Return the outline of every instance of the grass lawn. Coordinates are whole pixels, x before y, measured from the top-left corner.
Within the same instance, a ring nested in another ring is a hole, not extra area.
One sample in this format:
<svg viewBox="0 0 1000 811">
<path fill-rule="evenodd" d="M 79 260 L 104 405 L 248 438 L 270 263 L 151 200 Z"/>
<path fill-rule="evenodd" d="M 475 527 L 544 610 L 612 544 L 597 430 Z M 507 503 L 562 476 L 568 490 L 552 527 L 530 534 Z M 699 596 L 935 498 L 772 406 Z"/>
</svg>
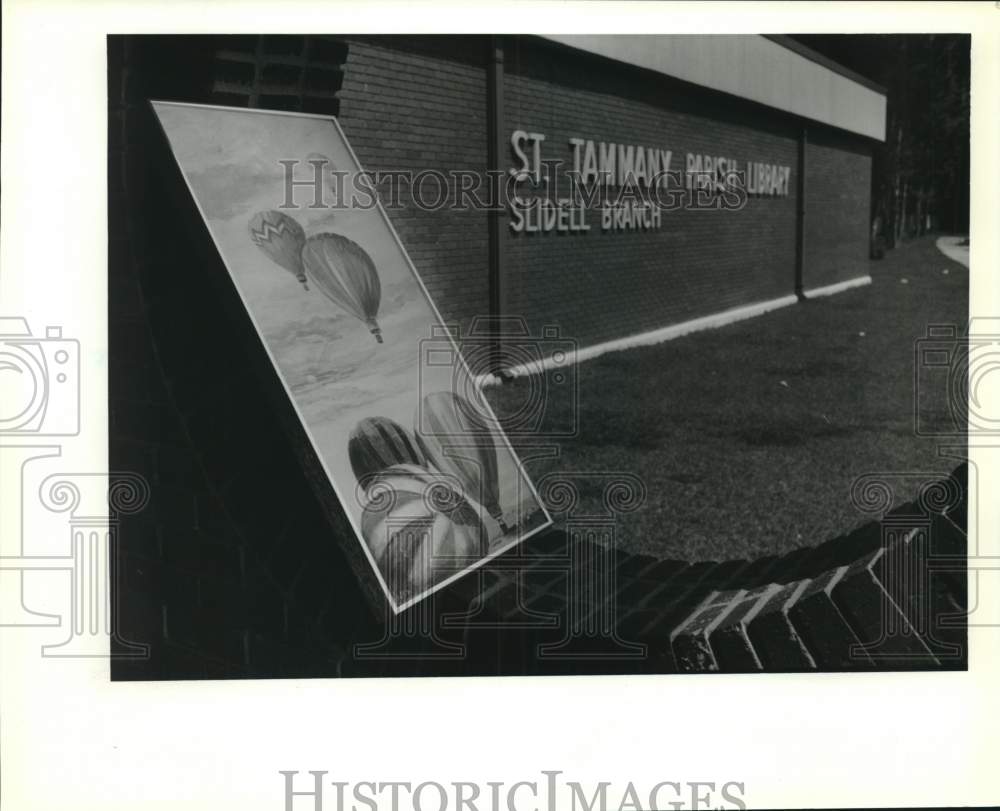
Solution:
<svg viewBox="0 0 1000 811">
<path fill-rule="evenodd" d="M 832 538 L 869 519 L 850 502 L 851 483 L 865 473 L 949 471 L 959 462 L 938 455 L 939 440 L 914 435 L 914 346 L 930 324 L 952 323 L 964 328 L 968 307 L 968 270 L 940 254 L 929 237 L 900 246 L 870 266 L 872 285 L 802 303 L 757 318 L 653 346 L 608 354 L 575 367 L 579 382 L 578 434 L 559 442 L 560 458 L 527 464 L 535 481 L 547 471 L 628 471 L 642 477 L 648 491 L 644 507 L 619 517 L 619 544 L 632 551 L 692 560 L 751 557 L 784 552 Z M 489 390 L 498 414 L 509 413 L 523 402 L 530 383 L 518 380 Z M 556 394 L 547 399 L 547 417 L 562 425 L 571 406 L 567 397 Z M 580 509 L 602 513 L 599 483 L 584 491 Z M 948 420 L 941 390 L 923 394 L 942 420 Z M 897 502 L 914 497 L 917 482 L 897 488 Z M 566 390 L 549 384 L 550 393 Z"/>
</svg>

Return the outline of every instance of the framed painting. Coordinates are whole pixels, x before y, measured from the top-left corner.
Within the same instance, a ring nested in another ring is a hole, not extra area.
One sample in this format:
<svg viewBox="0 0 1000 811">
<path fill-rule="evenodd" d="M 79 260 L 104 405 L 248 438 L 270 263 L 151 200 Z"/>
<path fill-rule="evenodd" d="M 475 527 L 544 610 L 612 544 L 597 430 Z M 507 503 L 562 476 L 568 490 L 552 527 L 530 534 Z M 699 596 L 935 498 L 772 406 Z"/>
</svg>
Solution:
<svg viewBox="0 0 1000 811">
<path fill-rule="evenodd" d="M 156 101 L 152 105 L 186 185 L 248 315 L 326 479 L 350 521 L 362 554 L 362 577 L 373 577 L 396 614 L 551 524 L 551 518 L 461 354 L 335 117 Z"/>
</svg>

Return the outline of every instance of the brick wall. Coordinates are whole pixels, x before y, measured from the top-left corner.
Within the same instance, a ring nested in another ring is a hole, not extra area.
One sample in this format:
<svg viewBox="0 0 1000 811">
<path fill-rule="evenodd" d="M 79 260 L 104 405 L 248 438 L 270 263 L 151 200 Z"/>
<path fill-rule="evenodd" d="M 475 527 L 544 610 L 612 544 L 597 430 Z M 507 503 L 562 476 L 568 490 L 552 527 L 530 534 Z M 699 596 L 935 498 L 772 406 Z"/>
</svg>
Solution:
<svg viewBox="0 0 1000 811">
<path fill-rule="evenodd" d="M 471 170 L 482 173 L 487 162 L 486 38 L 400 37 L 393 40 L 367 37 L 348 40 L 349 47 L 340 94 L 340 123 L 363 167 L 371 171 Z M 415 265 L 444 318 L 467 325 L 472 316 L 488 314 L 487 214 L 470 210 L 425 212 L 410 204 L 404 209 L 388 213 Z M 429 179 L 423 189 L 432 200 L 438 186 Z"/>
<path fill-rule="evenodd" d="M 833 130 L 818 127 L 809 127 L 806 152 L 806 179 L 804 241 L 803 285 L 806 290 L 866 275 L 868 271 L 871 176 L 872 154 L 870 146 L 862 140 Z"/>
<path fill-rule="evenodd" d="M 640 332 L 733 307 L 790 293 L 794 278 L 797 130 L 793 123 L 664 77 L 522 39 L 507 54 L 505 127 L 546 133 L 543 156 L 569 160 L 569 137 L 673 149 L 672 169 L 683 169 L 686 152 L 729 156 L 743 162 L 754 159 L 792 166 L 791 193 L 788 198 L 751 198 L 743 211 L 665 211 L 661 230 L 645 232 L 601 232 L 593 216 L 590 232 L 568 235 L 507 233 L 507 267 L 511 312 L 525 315 L 531 324 L 560 323 L 564 333 L 586 344 Z"/>
<path fill-rule="evenodd" d="M 673 168 L 682 169 L 687 151 L 791 166 L 790 195 L 784 198 L 751 197 L 743 211 L 680 211 L 664 213 L 662 228 L 651 232 L 600 232 L 595 211 L 590 213 L 590 233 L 513 234 L 503 217 L 505 314 L 524 316 L 534 328 L 553 323 L 584 345 L 647 330 L 737 306 L 790 294 L 794 289 L 798 120 L 664 77 L 527 38 L 507 38 L 504 90 L 504 133 L 518 128 L 547 134 L 542 158 L 570 160 L 569 137 L 673 149 Z M 339 94 L 340 122 L 365 168 L 372 170 L 484 169 L 487 162 L 486 38 L 408 37 L 351 37 Z M 855 138 L 834 132 L 809 129 L 805 287 L 816 287 L 862 274 L 867 254 L 870 151 Z M 465 324 L 488 308 L 486 215 L 470 211 L 421 211 L 410 205 L 389 215 L 445 318 Z M 514 165 L 510 152 L 502 157 L 504 167 Z"/>
</svg>

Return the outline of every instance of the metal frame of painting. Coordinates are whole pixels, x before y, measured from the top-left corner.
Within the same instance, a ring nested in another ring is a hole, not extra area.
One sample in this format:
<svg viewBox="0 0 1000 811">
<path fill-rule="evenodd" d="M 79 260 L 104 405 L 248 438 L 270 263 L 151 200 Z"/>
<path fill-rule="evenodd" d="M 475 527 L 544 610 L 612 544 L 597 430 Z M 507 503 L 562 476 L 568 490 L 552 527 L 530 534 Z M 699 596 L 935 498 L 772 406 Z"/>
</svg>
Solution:
<svg viewBox="0 0 1000 811">
<path fill-rule="evenodd" d="M 382 594 L 395 614 L 403 611 L 551 525 L 553 521 L 486 399 L 479 396 L 472 415 L 464 407 L 467 401 L 454 392 L 438 391 L 424 397 L 419 380 L 415 394 L 418 404 L 413 435 L 392 420 L 371 415 L 361 419 L 337 451 L 349 457 L 356 478 L 350 487 L 332 471 L 330 448 L 322 445 L 261 323 L 257 303 L 248 299 L 212 219 L 208 216 L 161 113 L 168 108 L 326 121 L 358 173 L 365 171 L 334 116 L 152 100 L 151 107 L 187 189 L 242 306 L 306 438 L 306 471 L 326 506 L 331 507 L 330 489 L 347 517 L 364 557 L 346 550 L 371 597 Z M 303 288 L 311 283 L 329 299 L 365 323 L 380 346 L 390 338 L 378 327 L 372 305 L 359 299 L 379 293 L 378 277 L 368 253 L 347 237 L 328 232 L 307 236 L 301 225 L 277 211 L 262 211 L 250 217 L 250 238 L 270 261 L 292 275 Z M 424 337 L 440 342 L 446 334 L 461 378 L 473 384 L 475 379 L 377 195 L 372 208 L 384 226 L 384 240 L 392 240 L 431 315 Z M 506 524 L 498 485 L 486 486 L 494 495 L 483 498 L 484 472 L 477 473 L 459 451 L 472 446 L 482 457 L 507 460 L 506 477 L 534 507 L 529 521 Z M 449 559 L 442 575 L 423 577 L 421 568 L 437 552 Z M 290 241 L 293 259 L 265 243 L 273 235 Z M 441 429 L 424 436 L 420 430 L 422 408 Z M 347 291 L 346 302 L 342 283 L 353 273 L 364 291 Z M 349 507 L 351 491 L 365 499 L 360 512 Z M 371 458 L 392 462 L 379 471 Z M 391 575 L 387 583 L 386 567 L 402 576 Z M 478 484 L 480 491 L 474 499 L 470 491 Z M 337 271 L 323 276 L 325 266 Z"/>
</svg>

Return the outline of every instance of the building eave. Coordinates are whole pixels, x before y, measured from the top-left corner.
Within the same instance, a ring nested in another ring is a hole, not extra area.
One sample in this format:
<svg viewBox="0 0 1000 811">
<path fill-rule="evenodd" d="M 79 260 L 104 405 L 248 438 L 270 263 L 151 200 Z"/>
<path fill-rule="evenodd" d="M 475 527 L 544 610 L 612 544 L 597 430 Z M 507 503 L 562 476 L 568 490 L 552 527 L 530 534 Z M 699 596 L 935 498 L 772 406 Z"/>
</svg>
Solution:
<svg viewBox="0 0 1000 811">
<path fill-rule="evenodd" d="M 686 34 L 682 35 L 545 35 L 544 39 L 751 101 L 794 115 L 879 141 L 885 141 L 886 93 L 879 86 L 780 36 L 731 34 L 719 35 Z"/>
</svg>

